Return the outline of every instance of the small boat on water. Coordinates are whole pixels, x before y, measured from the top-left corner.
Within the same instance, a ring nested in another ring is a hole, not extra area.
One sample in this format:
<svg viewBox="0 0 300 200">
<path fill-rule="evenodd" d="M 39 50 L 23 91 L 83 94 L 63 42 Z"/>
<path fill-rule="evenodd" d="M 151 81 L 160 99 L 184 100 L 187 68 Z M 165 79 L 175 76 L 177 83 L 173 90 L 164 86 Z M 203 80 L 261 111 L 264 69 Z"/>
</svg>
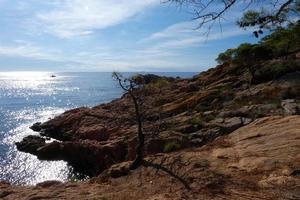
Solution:
<svg viewBox="0 0 300 200">
<path fill-rule="evenodd" d="M 53 78 L 57 77 L 54 75 L 49 76 L 52 78 Z"/>
</svg>

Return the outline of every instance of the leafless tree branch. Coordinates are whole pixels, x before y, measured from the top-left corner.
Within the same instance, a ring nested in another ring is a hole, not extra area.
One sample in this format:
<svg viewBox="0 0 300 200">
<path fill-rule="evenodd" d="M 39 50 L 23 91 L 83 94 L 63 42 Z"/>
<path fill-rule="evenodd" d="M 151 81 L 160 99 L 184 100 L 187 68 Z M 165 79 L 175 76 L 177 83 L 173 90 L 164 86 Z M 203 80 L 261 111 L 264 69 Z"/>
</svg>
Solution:
<svg viewBox="0 0 300 200">
<path fill-rule="evenodd" d="M 272 8 L 268 14 L 264 16 L 260 16 L 259 18 L 252 21 L 245 23 L 239 25 L 242 27 L 246 27 L 256 25 L 260 26 L 260 29 L 269 26 L 267 25 L 272 25 L 281 24 L 282 19 L 281 16 L 285 14 L 294 10 L 291 5 L 298 0 L 287 0 L 282 2 L 278 0 L 274 1 L 270 0 L 271 1 L 263 0 L 245 0 L 241 1 L 233 0 L 166 0 L 165 2 L 173 3 L 177 5 L 181 6 L 185 4 L 190 6 L 193 10 L 193 16 L 194 14 L 193 20 L 197 20 L 199 22 L 198 29 L 202 27 L 203 25 L 208 24 L 214 24 L 215 21 L 219 21 L 219 24 L 224 15 L 227 11 L 231 10 L 234 5 L 241 4 L 241 8 L 244 5 L 243 11 L 245 12 L 250 11 L 250 7 L 259 3 L 260 2 L 266 6 L 270 5 Z M 208 29 L 212 28 L 208 25 Z M 221 9 L 218 7 L 221 6 Z"/>
</svg>

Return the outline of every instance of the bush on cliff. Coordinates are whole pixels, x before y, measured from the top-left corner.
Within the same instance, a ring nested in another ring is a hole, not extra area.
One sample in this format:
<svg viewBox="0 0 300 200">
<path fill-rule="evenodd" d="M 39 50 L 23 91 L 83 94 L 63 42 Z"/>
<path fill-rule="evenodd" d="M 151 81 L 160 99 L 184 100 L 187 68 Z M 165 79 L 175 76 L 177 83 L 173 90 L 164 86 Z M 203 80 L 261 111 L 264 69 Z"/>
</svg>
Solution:
<svg viewBox="0 0 300 200">
<path fill-rule="evenodd" d="M 273 59 L 286 60 L 291 55 L 296 53 L 300 51 L 300 21 L 295 22 L 297 23 L 292 24 L 285 28 L 281 28 L 276 30 L 269 35 L 262 38 L 260 42 L 256 44 L 243 43 L 236 48 L 227 49 L 225 52 L 219 54 L 216 60 L 219 64 L 233 65 L 246 68 L 251 75 L 250 82 L 254 81 L 257 82 L 271 80 L 285 74 L 299 69 L 297 62 L 293 63 L 289 62 L 276 63 L 275 65 L 271 65 L 274 63 L 268 63 L 265 61 L 275 60 Z"/>
<path fill-rule="evenodd" d="M 275 62 L 267 63 L 261 66 L 261 68 L 257 69 L 255 76 L 258 83 L 259 82 L 263 82 L 275 79 L 280 77 L 288 73 L 296 71 L 300 71 L 300 63 L 294 60 L 282 60 L 284 61 L 279 61 Z"/>
</svg>

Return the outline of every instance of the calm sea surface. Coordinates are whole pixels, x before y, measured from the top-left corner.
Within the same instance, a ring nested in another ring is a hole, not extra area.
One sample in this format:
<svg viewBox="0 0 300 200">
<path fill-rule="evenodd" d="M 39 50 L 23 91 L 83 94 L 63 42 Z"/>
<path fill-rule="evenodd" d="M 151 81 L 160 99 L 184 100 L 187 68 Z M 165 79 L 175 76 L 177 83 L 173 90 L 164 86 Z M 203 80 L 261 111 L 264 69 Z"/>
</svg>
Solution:
<svg viewBox="0 0 300 200">
<path fill-rule="evenodd" d="M 62 161 L 49 162 L 47 161 L 39 161 L 35 156 L 17 151 L 14 143 L 21 140 L 26 136 L 35 133 L 28 128 L 35 122 L 43 122 L 69 109 L 82 106 L 94 106 L 98 104 L 108 102 L 120 96 L 123 92 L 117 86 L 116 82 L 111 78 L 111 73 L 104 73 L 100 72 L 94 73 L 55 73 L 56 77 L 50 77 L 53 73 L 43 72 L 0 72 L 0 180 L 5 180 L 15 184 L 26 184 L 30 185 L 47 180 L 67 180 L 75 176 L 72 172 L 72 168 Z M 169 73 L 155 73 L 167 76 L 179 76 L 183 78 L 191 77 L 197 73 Z M 127 72 L 126 75 L 131 75 Z"/>
</svg>

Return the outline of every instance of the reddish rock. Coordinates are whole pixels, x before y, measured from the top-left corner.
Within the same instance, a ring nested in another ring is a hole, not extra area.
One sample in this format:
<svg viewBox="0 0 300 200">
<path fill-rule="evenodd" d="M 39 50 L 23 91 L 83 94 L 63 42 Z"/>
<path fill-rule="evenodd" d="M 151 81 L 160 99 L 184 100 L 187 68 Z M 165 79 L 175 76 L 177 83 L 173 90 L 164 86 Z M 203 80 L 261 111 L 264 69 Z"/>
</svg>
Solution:
<svg viewBox="0 0 300 200">
<path fill-rule="evenodd" d="M 87 127 L 85 126 L 79 128 L 76 132 L 75 135 L 79 135 L 77 137 L 81 139 L 85 139 L 101 141 L 105 141 L 109 139 L 109 134 L 107 130 L 104 126 L 96 124 L 93 124 Z"/>
</svg>

